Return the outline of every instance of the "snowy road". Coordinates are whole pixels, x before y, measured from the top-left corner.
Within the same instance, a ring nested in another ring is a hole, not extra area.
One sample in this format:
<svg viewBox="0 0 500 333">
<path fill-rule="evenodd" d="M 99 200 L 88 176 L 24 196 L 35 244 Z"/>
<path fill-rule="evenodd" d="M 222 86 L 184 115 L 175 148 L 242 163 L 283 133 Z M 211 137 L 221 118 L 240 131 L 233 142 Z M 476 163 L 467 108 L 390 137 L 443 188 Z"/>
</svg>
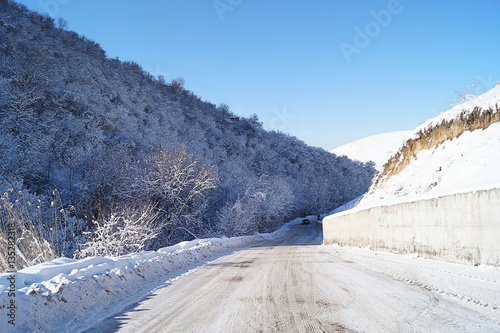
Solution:
<svg viewBox="0 0 500 333">
<path fill-rule="evenodd" d="M 500 281 L 485 279 L 490 276 L 500 276 L 499 271 L 483 272 L 476 268 L 436 262 L 357 249 L 353 250 L 322 245 L 321 228 L 314 226 L 294 225 L 290 236 L 285 239 L 270 241 L 216 260 L 180 278 L 167 287 L 158 290 L 144 301 L 107 320 L 88 332 L 456 332 L 500 332 L 500 309 L 488 302 L 487 298 L 498 299 L 498 285 Z M 453 292 L 454 284 L 460 285 L 463 290 L 478 289 L 482 300 L 466 299 Z M 470 269 L 478 274 L 474 276 L 460 273 Z"/>
</svg>

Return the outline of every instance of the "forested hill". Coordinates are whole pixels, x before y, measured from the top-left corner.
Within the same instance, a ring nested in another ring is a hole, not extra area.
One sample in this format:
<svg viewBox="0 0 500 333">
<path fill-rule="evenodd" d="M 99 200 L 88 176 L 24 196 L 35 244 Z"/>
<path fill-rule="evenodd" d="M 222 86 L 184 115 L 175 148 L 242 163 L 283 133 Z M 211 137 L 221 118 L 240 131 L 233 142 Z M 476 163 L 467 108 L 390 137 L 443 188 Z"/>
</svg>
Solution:
<svg viewBox="0 0 500 333">
<path fill-rule="evenodd" d="M 308 146 L 294 137 L 279 132 L 265 131 L 256 116 L 248 118 L 234 116 L 226 105 L 215 106 L 185 89 L 182 80 L 167 82 L 146 72 L 136 63 L 107 58 L 105 52 L 97 43 L 64 28 L 49 17 L 29 10 L 24 6 L 8 0 L 1 0 L 0 8 L 0 191 L 11 187 L 20 188 L 45 201 L 50 201 L 53 189 L 58 189 L 64 205 L 73 205 L 80 219 L 86 220 L 85 228 L 91 230 L 94 226 L 89 220 L 103 219 L 118 207 L 144 207 L 146 203 L 154 207 L 156 223 L 164 223 L 162 235 L 170 241 L 212 234 L 233 235 L 271 230 L 288 218 L 300 214 L 326 211 L 358 196 L 368 189 L 374 170 L 372 166 L 337 157 L 321 149 Z"/>
</svg>

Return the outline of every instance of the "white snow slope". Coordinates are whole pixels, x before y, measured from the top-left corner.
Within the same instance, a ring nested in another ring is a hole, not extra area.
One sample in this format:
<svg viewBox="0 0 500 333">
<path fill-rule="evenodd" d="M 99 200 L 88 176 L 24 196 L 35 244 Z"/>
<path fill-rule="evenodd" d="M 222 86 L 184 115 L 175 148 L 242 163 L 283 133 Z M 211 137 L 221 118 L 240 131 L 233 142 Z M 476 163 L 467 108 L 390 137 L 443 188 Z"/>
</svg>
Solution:
<svg viewBox="0 0 500 333">
<path fill-rule="evenodd" d="M 379 172 L 385 163 L 391 156 L 395 154 L 402 144 L 406 136 L 413 133 L 413 131 L 400 131 L 383 133 L 374 135 L 348 143 L 331 150 L 330 152 L 339 156 L 344 156 L 344 155 L 353 160 L 357 160 L 364 163 L 371 161 L 375 162 L 375 167 Z"/>
<path fill-rule="evenodd" d="M 500 123 L 496 123 L 483 130 L 467 131 L 455 139 L 448 140 L 434 148 L 420 151 L 407 167 L 398 174 L 385 179 L 380 186 L 372 187 L 355 208 L 355 211 L 366 208 L 440 197 L 457 193 L 463 193 L 496 188 L 500 188 L 500 172 L 498 172 L 500 163 Z M 413 137 L 421 130 L 435 126 L 445 120 L 457 118 L 463 111 L 470 112 L 479 107 L 483 110 L 490 108 L 496 111 L 496 105 L 500 106 L 500 85 L 498 85 L 488 92 L 474 99 L 458 105 L 421 125 L 408 135 L 405 140 Z M 354 211 L 347 211 L 343 213 L 350 213 Z"/>
<path fill-rule="evenodd" d="M 274 233 L 243 237 L 204 239 L 185 242 L 158 250 L 131 254 L 115 258 L 111 257 L 95 257 L 78 260 L 63 258 L 23 269 L 15 274 L 15 296 L 9 295 L 10 278 L 13 274 L 0 274 L 0 332 L 78 332 L 84 330 L 107 317 L 119 312 L 129 305 L 141 300 L 157 288 L 167 285 L 185 273 L 211 260 L 239 249 L 253 245 L 259 242 L 285 236 L 292 224 L 300 224 L 301 218 L 290 222 Z M 15 326 L 8 323 L 9 303 L 14 300 L 17 307 L 15 311 Z"/>
</svg>

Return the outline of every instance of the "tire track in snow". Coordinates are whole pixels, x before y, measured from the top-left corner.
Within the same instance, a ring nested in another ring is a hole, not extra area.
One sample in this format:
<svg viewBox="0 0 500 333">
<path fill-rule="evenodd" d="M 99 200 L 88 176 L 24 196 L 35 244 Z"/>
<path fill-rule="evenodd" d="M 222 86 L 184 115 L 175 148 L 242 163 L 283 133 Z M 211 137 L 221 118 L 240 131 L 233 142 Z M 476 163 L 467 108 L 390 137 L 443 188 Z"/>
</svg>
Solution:
<svg viewBox="0 0 500 333">
<path fill-rule="evenodd" d="M 479 271 L 477 267 L 468 266 L 451 263 L 435 261 L 430 259 L 416 258 L 410 257 L 412 260 L 416 260 L 427 262 L 427 265 L 405 262 L 410 256 L 404 256 L 381 252 L 370 252 L 357 248 L 352 248 L 334 252 L 341 255 L 348 255 L 349 260 L 353 260 L 359 264 L 368 267 L 399 281 L 425 289 L 439 295 L 444 296 L 472 305 L 491 309 L 493 311 L 499 311 L 500 307 L 498 301 L 498 293 L 490 292 L 488 288 L 484 283 L 491 284 L 494 289 L 498 290 L 500 285 L 500 280 L 495 277 L 478 276 L 478 273 L 488 274 L 492 272 Z M 480 285 L 472 284 L 469 293 L 449 289 L 452 287 L 462 286 L 467 282 L 462 279 L 464 279 L 480 282 Z M 488 299 L 472 296 L 471 293 L 478 293 L 477 288 L 484 288 L 483 296 L 490 296 Z M 459 278 L 461 283 L 445 283 L 446 278 L 442 275 Z M 428 273 L 423 274 L 425 271 L 433 273 L 439 273 L 439 277 L 432 278 Z M 440 269 L 432 266 L 449 266 L 449 269 Z M 397 256 L 399 260 L 392 260 L 387 257 Z M 475 274 L 468 272 L 462 272 L 468 270 L 476 270 Z M 373 262 L 377 261 L 383 265 L 378 265 Z M 462 271 L 451 271 L 457 269 Z"/>
<path fill-rule="evenodd" d="M 356 250 L 321 246 L 321 234 L 312 226 L 296 225 L 287 239 L 273 241 L 243 250 L 221 259 L 212 265 L 208 265 L 158 291 L 158 295 L 111 319 L 116 323 L 104 323 L 96 328 L 94 332 L 152 332 L 157 331 L 180 332 L 347 332 L 414 331 L 418 332 L 467 331 L 497 332 L 500 328 L 500 318 L 465 307 L 423 286 L 412 285 L 386 273 L 412 268 L 392 262 L 375 260 L 364 254 L 360 256 Z"/>
</svg>

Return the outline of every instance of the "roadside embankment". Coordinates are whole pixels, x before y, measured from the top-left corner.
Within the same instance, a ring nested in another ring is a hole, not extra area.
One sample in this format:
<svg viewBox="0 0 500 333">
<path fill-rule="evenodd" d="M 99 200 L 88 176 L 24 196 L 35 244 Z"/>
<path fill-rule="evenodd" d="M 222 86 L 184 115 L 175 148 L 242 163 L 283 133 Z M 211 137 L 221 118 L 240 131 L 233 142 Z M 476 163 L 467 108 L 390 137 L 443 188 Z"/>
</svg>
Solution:
<svg viewBox="0 0 500 333">
<path fill-rule="evenodd" d="M 0 332 L 80 332 L 93 325 L 135 303 L 141 301 L 158 288 L 167 285 L 185 273 L 220 257 L 259 243 L 287 236 L 293 225 L 300 224 L 300 219 L 295 219 L 273 233 L 229 238 L 197 239 L 157 250 L 134 253 L 118 257 L 92 257 L 80 260 L 65 258 L 61 258 L 45 263 L 31 266 L 14 273 L 0 274 Z"/>
<path fill-rule="evenodd" d="M 348 211 L 325 217 L 323 221 L 324 245 L 334 244 L 345 246 L 369 247 L 373 250 L 386 250 L 402 254 L 415 253 L 422 257 L 442 260 L 473 265 L 486 264 L 500 266 L 500 189 L 491 189 L 464 193 L 460 193 L 429 199 L 402 203 L 386 206 L 378 206 L 352 212 Z"/>
</svg>

